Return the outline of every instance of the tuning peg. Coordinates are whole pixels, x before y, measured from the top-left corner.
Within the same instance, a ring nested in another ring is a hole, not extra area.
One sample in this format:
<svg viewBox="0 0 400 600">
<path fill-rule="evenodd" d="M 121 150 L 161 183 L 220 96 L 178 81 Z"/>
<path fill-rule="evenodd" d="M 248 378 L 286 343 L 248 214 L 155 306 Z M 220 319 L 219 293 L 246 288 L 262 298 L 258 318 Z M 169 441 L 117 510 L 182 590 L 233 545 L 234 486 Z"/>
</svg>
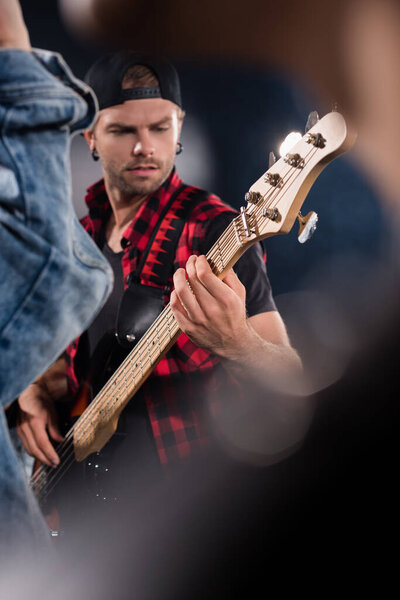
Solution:
<svg viewBox="0 0 400 600">
<path fill-rule="evenodd" d="M 314 233 L 316 229 L 318 220 L 318 214 L 312 211 L 305 216 L 302 215 L 300 211 L 299 212 L 297 218 L 299 222 L 299 229 L 298 240 L 300 243 L 304 243 L 310 239 Z"/>
<path fill-rule="evenodd" d="M 269 154 L 269 157 L 268 168 L 270 168 L 274 165 L 276 161 L 276 157 L 274 153 L 274 152 L 271 151 Z"/>
<path fill-rule="evenodd" d="M 305 133 L 307 133 L 319 120 L 319 116 L 317 111 L 312 111 L 311 113 L 310 111 L 306 124 L 305 129 Z"/>
</svg>

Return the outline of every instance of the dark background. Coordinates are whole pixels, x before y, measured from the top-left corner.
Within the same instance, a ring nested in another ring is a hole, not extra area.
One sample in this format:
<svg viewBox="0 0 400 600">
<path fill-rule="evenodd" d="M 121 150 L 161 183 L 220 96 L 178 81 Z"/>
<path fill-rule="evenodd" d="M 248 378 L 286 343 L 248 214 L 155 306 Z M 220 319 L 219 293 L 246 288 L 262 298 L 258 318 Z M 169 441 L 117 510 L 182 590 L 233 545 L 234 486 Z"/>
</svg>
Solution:
<svg viewBox="0 0 400 600">
<path fill-rule="evenodd" d="M 181 76 L 183 99 L 187 115 L 183 135 L 184 153 L 177 161 L 179 172 L 189 183 L 199 185 L 219 195 L 227 202 L 238 208 L 244 203 L 243 196 L 252 183 L 268 168 L 268 154 L 271 149 L 278 155 L 279 145 L 289 131 L 295 130 L 303 133 L 308 114 L 312 110 L 320 108 L 314 103 L 312 93 L 303 82 L 295 81 L 285 74 L 241 65 L 186 63 L 175 63 Z M 385 250 L 387 224 L 374 192 L 352 161 L 351 154 L 337 159 L 322 173 L 312 189 L 303 208 L 303 214 L 314 209 L 319 215 L 318 229 L 313 239 L 303 246 L 297 243 L 297 225 L 288 236 L 279 236 L 268 240 L 267 247 L 269 273 L 275 295 L 316 287 L 320 275 L 335 269 L 331 264 L 352 265 L 351 278 L 363 277 L 369 261 L 379 258 Z M 22 7 L 31 37 L 32 45 L 60 52 L 78 77 L 82 77 L 95 59 L 110 48 L 102 47 L 78 38 L 67 31 L 59 16 L 57 2 L 49 0 L 21 0 Z M 74 138 L 72 149 L 72 165 L 74 200 L 79 217 L 85 213 L 83 197 L 85 188 L 101 175 L 99 167 L 92 162 L 82 137 Z"/>
</svg>

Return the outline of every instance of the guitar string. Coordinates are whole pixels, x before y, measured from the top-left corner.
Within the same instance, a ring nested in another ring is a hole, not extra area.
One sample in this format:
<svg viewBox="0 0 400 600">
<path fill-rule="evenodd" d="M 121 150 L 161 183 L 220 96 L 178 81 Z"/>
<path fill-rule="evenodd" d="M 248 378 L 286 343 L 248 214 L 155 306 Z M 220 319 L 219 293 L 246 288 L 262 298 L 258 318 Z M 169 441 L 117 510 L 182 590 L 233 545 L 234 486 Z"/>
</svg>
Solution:
<svg viewBox="0 0 400 600">
<path fill-rule="evenodd" d="M 211 249 L 207 256 L 208 260 L 213 261 L 215 270 L 221 272 L 224 268 L 224 264 L 233 258 L 230 254 L 233 246 L 236 252 L 238 244 L 234 224 L 235 219 L 240 223 L 240 215 L 233 220 Z M 146 373 L 154 364 L 161 354 L 160 349 L 161 344 L 164 344 L 164 341 L 171 337 L 170 327 L 168 323 L 166 335 L 164 325 L 162 330 L 158 329 L 157 319 L 146 334 L 147 344 L 142 344 L 145 354 L 148 354 L 148 365 L 146 365 Z M 285 189 L 276 189 L 269 190 L 263 197 L 263 201 L 269 195 L 272 200 L 270 204 L 266 206 L 262 202 L 263 206 L 255 209 L 253 214 L 256 215 L 256 213 L 262 211 L 267 207 L 271 206 L 272 202 L 275 200 L 279 201 L 280 192 L 283 191 L 287 194 L 288 188 L 287 183 L 295 172 L 300 173 L 296 167 L 292 167 L 284 176 Z M 126 390 L 133 384 L 133 388 L 129 393 L 134 392 L 136 385 L 134 373 L 128 374 L 129 380 L 126 379 L 126 369 L 127 365 L 125 365 L 124 372 L 124 380 L 120 382 L 124 385 Z M 72 435 L 76 432 L 76 428 L 74 425 L 67 434 L 62 454 L 65 455 L 72 443 Z M 149 347 L 149 339 L 151 332 L 154 336 L 154 331 L 150 332 L 151 329 L 154 329 L 156 334 L 159 350 L 153 354 L 150 350 L 155 343 L 154 339 Z M 221 257 L 221 246 L 223 242 L 227 237 L 230 238 L 228 245 L 225 242 L 223 250 L 227 258 L 223 261 Z M 106 390 L 103 388 L 95 400 L 99 399 L 100 394 L 107 397 L 107 393 L 109 393 L 109 389 Z M 316 149 L 311 148 L 310 152 L 306 155 L 305 160 L 308 158 L 309 154 L 316 152 Z M 116 386 L 114 382 L 114 390 L 117 387 L 119 394 L 121 391 L 121 384 Z M 221 263 L 221 270 L 219 271 L 217 266 L 218 258 Z M 117 399 L 113 398 L 111 400 L 111 404 L 115 406 Z M 132 363 L 133 356 L 128 355 L 127 359 Z M 91 408 L 93 413 L 96 407 L 93 401 Z M 40 476 L 33 479 L 33 484 L 36 484 Z M 108 408 L 109 404 L 109 400 L 107 400 L 104 407 Z M 112 378 L 118 379 L 118 373 L 117 373 Z M 135 350 L 143 350 L 137 346 Z M 64 456 L 64 463 L 65 465 L 65 459 L 69 458 Z M 103 414 L 108 410 L 102 410 Z M 170 307 L 167 304 L 167 306 L 165 310 Z M 159 316 L 163 315 L 164 310 Z M 137 361 L 136 361 L 136 368 L 138 363 Z M 124 364 L 122 362 L 121 368 Z M 111 384 L 108 388 L 112 387 Z M 231 231 L 232 227 L 234 231 Z"/>
</svg>

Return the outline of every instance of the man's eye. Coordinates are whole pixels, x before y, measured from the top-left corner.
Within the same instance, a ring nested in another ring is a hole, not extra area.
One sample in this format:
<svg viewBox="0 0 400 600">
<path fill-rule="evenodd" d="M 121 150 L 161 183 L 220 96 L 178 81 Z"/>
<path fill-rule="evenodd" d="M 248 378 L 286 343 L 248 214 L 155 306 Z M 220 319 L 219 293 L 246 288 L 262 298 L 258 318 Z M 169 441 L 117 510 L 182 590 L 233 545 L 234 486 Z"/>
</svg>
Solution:
<svg viewBox="0 0 400 600">
<path fill-rule="evenodd" d="M 166 131 L 170 128 L 167 126 L 159 126 L 154 129 L 158 132 L 160 132 Z"/>
<path fill-rule="evenodd" d="M 121 135 L 125 134 L 130 133 L 128 130 L 120 129 L 112 129 L 108 132 L 114 135 Z"/>
</svg>

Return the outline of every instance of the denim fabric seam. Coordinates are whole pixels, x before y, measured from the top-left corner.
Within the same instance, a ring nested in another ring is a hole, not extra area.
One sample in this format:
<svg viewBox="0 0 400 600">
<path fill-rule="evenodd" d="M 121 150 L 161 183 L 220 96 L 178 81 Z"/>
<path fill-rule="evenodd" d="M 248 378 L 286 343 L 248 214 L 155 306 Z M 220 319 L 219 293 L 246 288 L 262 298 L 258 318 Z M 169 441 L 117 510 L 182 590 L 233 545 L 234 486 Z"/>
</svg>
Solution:
<svg viewBox="0 0 400 600">
<path fill-rule="evenodd" d="M 93 91 L 89 86 L 75 77 L 61 55 L 53 52 L 34 49 L 30 53 L 17 49 L 4 49 L 4 58 L 0 48 L 0 62 L 5 65 L 5 74 L 10 67 L 10 57 L 16 61 L 17 66 L 20 66 L 27 76 L 32 71 L 32 77 L 22 83 L 24 87 L 17 89 L 11 77 L 7 82 L 2 82 L 2 88 L 0 92 L 0 97 L 3 104 L 10 102 L 18 102 L 19 98 L 26 98 L 27 93 L 30 97 L 39 98 L 49 96 L 56 99 L 65 100 L 75 100 L 82 108 L 83 102 L 86 106 L 86 113 L 81 115 L 77 107 L 74 111 L 74 119 L 70 124 L 70 133 L 80 131 L 90 126 L 94 119 L 96 114 L 98 103 Z M 39 89 L 39 96 L 31 92 Z"/>
<path fill-rule="evenodd" d="M 104 263 L 94 257 L 90 257 L 86 252 L 82 252 L 80 246 L 79 242 L 73 237 L 73 249 L 74 255 L 79 262 L 84 266 L 90 268 L 99 268 L 108 273 L 109 273 L 108 265 L 104 265 Z"/>
<path fill-rule="evenodd" d="M 45 101 L 50 98 L 62 99 L 66 101 L 81 102 L 80 96 L 72 90 L 70 94 L 63 94 L 61 90 L 56 90 L 50 86 L 41 88 L 40 92 L 32 93 L 32 90 L 38 87 L 33 85 L 31 89 L 25 84 L 25 90 L 20 90 L 16 89 L 11 91 L 4 96 L 0 95 L 0 101 L 4 104 L 12 103 L 15 107 L 19 104 L 18 100 L 27 98 L 34 100 L 40 99 Z"/>
<path fill-rule="evenodd" d="M 10 110 L 6 110 L 0 132 L 2 140 L 4 146 L 7 151 L 8 157 L 12 164 L 19 191 L 19 195 L 23 203 L 23 207 L 19 210 L 20 220 L 26 224 L 29 219 L 27 213 L 27 208 L 26 195 L 24 191 L 23 181 L 20 172 L 20 170 L 9 143 L 7 135 L 3 135 L 7 128 L 7 120 Z"/>
<path fill-rule="evenodd" d="M 53 247 L 49 246 L 49 251 L 47 255 L 46 260 L 39 272 L 27 294 L 21 303 L 16 309 L 8 321 L 0 332 L 0 337 L 7 334 L 7 331 L 10 326 L 12 326 L 15 321 L 19 316 L 30 301 L 38 288 L 41 284 L 42 279 L 44 278 L 51 264 L 56 253 Z"/>
</svg>

